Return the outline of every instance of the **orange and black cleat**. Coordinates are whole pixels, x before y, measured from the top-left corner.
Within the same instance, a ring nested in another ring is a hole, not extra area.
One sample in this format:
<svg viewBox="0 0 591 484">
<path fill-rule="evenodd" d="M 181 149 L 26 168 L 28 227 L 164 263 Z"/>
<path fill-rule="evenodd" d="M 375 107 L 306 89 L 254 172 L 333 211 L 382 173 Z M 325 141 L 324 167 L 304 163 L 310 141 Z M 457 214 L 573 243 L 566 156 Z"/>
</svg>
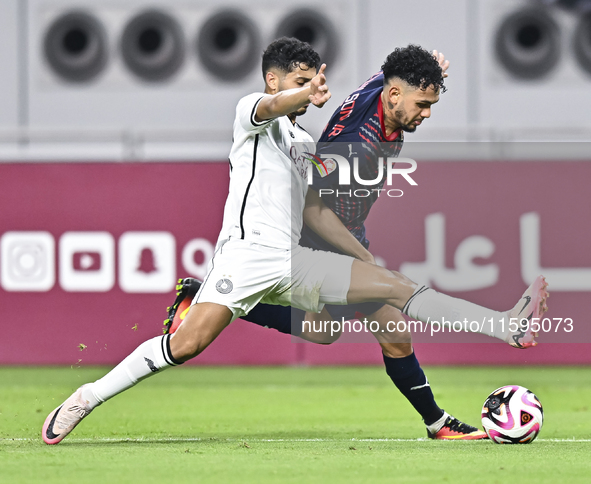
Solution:
<svg viewBox="0 0 591 484">
<path fill-rule="evenodd" d="M 434 433 L 427 429 L 428 438 L 439 440 L 477 440 L 488 439 L 488 435 L 483 431 L 462 422 L 450 415 L 449 414 L 440 430 Z"/>
<path fill-rule="evenodd" d="M 173 334 L 179 326 L 186 315 L 191 305 L 192 301 L 199 290 L 201 286 L 202 282 L 193 278 L 187 278 L 183 279 L 179 279 L 178 283 L 176 287 L 177 292 L 177 296 L 172 306 L 167 308 L 167 318 L 164 322 L 163 334 Z"/>
</svg>

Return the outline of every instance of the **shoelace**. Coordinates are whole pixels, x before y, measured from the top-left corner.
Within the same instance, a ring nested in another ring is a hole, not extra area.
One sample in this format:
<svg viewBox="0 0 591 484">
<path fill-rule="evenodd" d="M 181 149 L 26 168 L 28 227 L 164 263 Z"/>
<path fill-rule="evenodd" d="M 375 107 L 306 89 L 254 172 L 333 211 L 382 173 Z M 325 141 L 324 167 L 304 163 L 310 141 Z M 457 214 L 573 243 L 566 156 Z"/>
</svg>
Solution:
<svg viewBox="0 0 591 484">
<path fill-rule="evenodd" d="M 58 427 L 63 429 L 67 428 L 71 425 L 76 423 L 87 415 L 89 412 L 86 408 L 81 406 L 76 402 L 66 409 L 59 412 L 58 418 L 56 419 L 56 423 Z"/>
<path fill-rule="evenodd" d="M 455 431 L 460 433 L 463 432 L 469 433 L 475 431 L 477 429 L 456 419 L 456 418 L 451 417 L 445 422 L 444 427 L 448 427 L 450 430 Z M 464 427 L 463 429 L 460 427 Z"/>
</svg>

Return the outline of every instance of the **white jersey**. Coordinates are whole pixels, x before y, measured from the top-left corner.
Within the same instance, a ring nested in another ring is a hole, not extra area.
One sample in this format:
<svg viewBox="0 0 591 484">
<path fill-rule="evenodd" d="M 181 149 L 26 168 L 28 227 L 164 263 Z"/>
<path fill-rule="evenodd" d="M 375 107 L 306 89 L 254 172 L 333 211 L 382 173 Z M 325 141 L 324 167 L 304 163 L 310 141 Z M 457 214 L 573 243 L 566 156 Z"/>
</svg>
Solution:
<svg viewBox="0 0 591 484">
<path fill-rule="evenodd" d="M 229 193 L 225 206 L 223 226 L 219 239 L 238 238 L 262 245 L 279 248 L 288 249 L 298 244 L 303 223 L 303 209 L 308 186 L 307 181 L 310 162 L 303 153 L 314 153 L 315 148 L 312 137 L 304 130 L 285 116 L 259 123 L 254 119 L 258 103 L 268 94 L 254 93 L 241 99 L 237 105 L 233 131 L 233 144 L 230 155 L 231 171 Z"/>
</svg>

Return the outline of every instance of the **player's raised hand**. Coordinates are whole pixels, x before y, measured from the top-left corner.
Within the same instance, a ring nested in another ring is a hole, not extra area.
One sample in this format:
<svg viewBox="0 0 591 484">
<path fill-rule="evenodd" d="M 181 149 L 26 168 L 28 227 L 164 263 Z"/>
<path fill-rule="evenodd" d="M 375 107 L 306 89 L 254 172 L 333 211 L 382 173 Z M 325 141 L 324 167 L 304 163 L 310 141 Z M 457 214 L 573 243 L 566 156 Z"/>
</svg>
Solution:
<svg viewBox="0 0 591 484">
<path fill-rule="evenodd" d="M 311 94 L 309 95 L 309 99 L 311 103 L 318 107 L 322 107 L 330 98 L 332 96 L 326 83 L 326 77 L 324 73 L 326 68 L 326 64 L 322 64 L 316 76 L 311 80 L 310 89 Z"/>
<path fill-rule="evenodd" d="M 442 70 L 443 76 L 444 78 L 448 77 L 447 70 L 449 68 L 450 62 L 446 60 L 444 55 L 436 50 L 434 50 L 433 53 L 434 58 L 437 60 Z"/>
</svg>

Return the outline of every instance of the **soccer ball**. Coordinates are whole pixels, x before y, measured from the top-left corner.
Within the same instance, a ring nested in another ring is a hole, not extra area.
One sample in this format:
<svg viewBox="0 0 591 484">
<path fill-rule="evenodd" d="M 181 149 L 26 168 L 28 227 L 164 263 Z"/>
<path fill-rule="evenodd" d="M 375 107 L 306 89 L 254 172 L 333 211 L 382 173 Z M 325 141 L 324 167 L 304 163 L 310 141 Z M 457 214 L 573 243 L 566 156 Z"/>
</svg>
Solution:
<svg viewBox="0 0 591 484">
<path fill-rule="evenodd" d="M 506 444 L 523 444 L 530 443 L 536 438 L 540 431 L 543 423 L 543 411 L 541 403 L 534 393 L 523 387 L 515 385 L 507 385 L 497 389 L 488 396 L 482 408 L 482 423 L 485 430 L 492 442 Z"/>
</svg>

